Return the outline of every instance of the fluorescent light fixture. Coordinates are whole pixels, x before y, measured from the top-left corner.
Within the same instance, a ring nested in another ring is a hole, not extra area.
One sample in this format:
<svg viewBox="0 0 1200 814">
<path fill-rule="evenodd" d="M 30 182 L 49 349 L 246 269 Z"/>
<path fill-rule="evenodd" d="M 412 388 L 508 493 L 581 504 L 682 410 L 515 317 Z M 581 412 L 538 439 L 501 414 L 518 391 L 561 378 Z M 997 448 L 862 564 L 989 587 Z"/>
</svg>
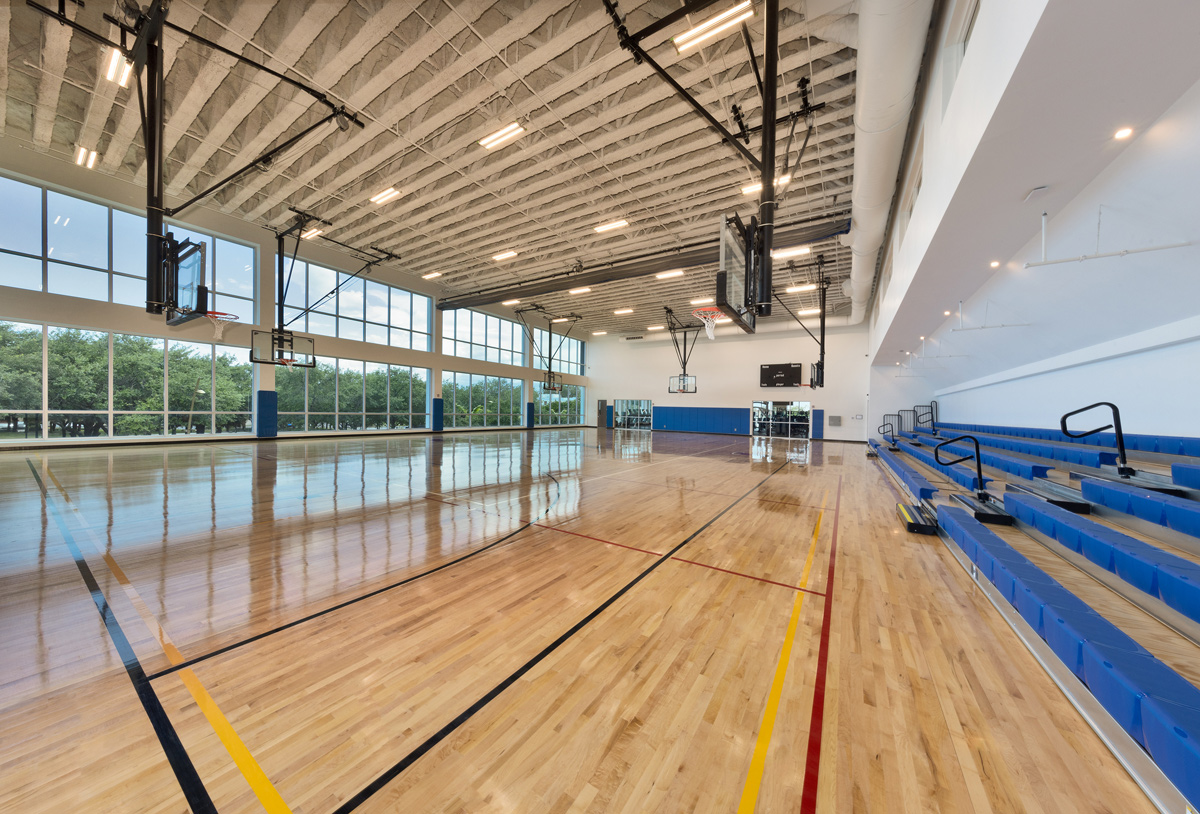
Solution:
<svg viewBox="0 0 1200 814">
<path fill-rule="evenodd" d="M 80 146 L 76 156 L 76 164 L 80 166 L 85 166 L 89 169 L 93 169 L 97 156 L 97 152 L 93 150 L 89 151 L 87 148 Z"/>
<path fill-rule="evenodd" d="M 629 224 L 624 218 L 595 227 L 594 229 L 597 233 L 601 233 L 625 227 Z"/>
<path fill-rule="evenodd" d="M 422 279 L 428 280 L 436 278 L 442 276 L 442 272 L 433 272 L 428 274 L 422 275 Z"/>
<path fill-rule="evenodd" d="M 696 306 L 710 304 L 714 302 L 714 298 L 710 297 L 706 298 L 703 298 L 690 301 L 690 304 Z"/>
<path fill-rule="evenodd" d="M 569 290 L 569 294 L 576 294 L 587 293 L 591 291 L 590 287 L 584 287 L 580 288 L 574 289 Z"/>
<path fill-rule="evenodd" d="M 993 261 L 989 264 L 991 268 L 996 268 L 1000 266 L 1000 265 L 999 261 Z"/>
<path fill-rule="evenodd" d="M 754 14 L 751 0 L 745 0 L 735 6 L 711 18 L 673 39 L 677 51 L 681 53 L 709 39 L 752 16 Z"/>
<path fill-rule="evenodd" d="M 949 316 L 951 315 L 951 311 L 947 310 L 943 312 L 944 316 Z"/>
<path fill-rule="evenodd" d="M 658 279 L 667 279 L 682 276 L 685 272 L 680 269 L 659 273 L 654 276 Z"/>
<path fill-rule="evenodd" d="M 614 310 L 614 315 L 623 315 L 633 313 L 634 309 L 630 308 L 620 309 Z"/>
<path fill-rule="evenodd" d="M 118 80 L 119 87 L 123 88 L 127 87 L 133 66 L 132 62 L 126 62 L 122 70 L 120 79 Z"/>
<path fill-rule="evenodd" d="M 771 253 L 772 258 L 781 259 L 809 254 L 811 251 L 811 246 L 802 246 L 775 250 L 774 248 Z"/>
<path fill-rule="evenodd" d="M 596 331 L 591 333 L 594 336 L 602 336 L 607 334 L 607 331 Z"/>
<path fill-rule="evenodd" d="M 728 317 L 724 317 L 716 319 L 716 324 L 725 324 L 730 323 L 734 320 Z"/>
<path fill-rule="evenodd" d="M 302 239 L 310 240 L 323 233 L 323 230 L 314 227 L 302 233 L 301 236 Z"/>
<path fill-rule="evenodd" d="M 1118 130 L 1114 135 L 1114 139 L 1122 140 L 1127 138 L 1132 135 L 1133 129 L 1128 127 L 1125 127 Z"/>
<path fill-rule="evenodd" d="M 813 308 L 809 309 L 799 310 L 796 312 L 797 316 L 812 316 L 817 315 L 821 313 L 821 308 Z"/>
<path fill-rule="evenodd" d="M 924 341 L 925 340 L 925 336 L 920 336 L 919 339 L 920 341 Z"/>
<path fill-rule="evenodd" d="M 125 60 L 123 55 L 119 49 L 114 48 L 106 74 L 107 81 L 116 81 L 122 89 L 127 86 L 133 65 L 129 62 Z M 118 78 L 118 69 L 121 69 L 119 81 Z"/>
<path fill-rule="evenodd" d="M 817 284 L 805 284 L 803 285 L 799 285 L 786 288 L 784 293 L 794 293 L 809 292 L 817 289 Z"/>
<path fill-rule="evenodd" d="M 490 150 L 522 134 L 526 130 L 515 122 L 477 142 L 486 149 Z"/>
<path fill-rule="evenodd" d="M 510 250 L 497 254 L 492 257 L 493 261 L 502 261 L 517 256 L 517 251 Z"/>
<path fill-rule="evenodd" d="M 656 325 L 654 326 L 648 326 L 647 330 L 654 331 L 662 330 L 666 327 L 662 325 Z"/>
<path fill-rule="evenodd" d="M 747 195 L 761 192 L 762 188 L 761 181 L 741 188 L 742 194 Z M 786 185 L 790 182 L 792 176 L 788 174 L 775 179 L 774 184 L 776 187 Z"/>
<path fill-rule="evenodd" d="M 568 318 L 564 317 L 559 317 L 561 318 L 556 318 L 551 320 L 552 323 L 562 323 L 568 321 Z"/>
<path fill-rule="evenodd" d="M 393 187 L 390 187 L 385 190 L 371 197 L 370 201 L 376 204 L 383 204 L 393 200 L 400 195 L 400 192 Z"/>
<path fill-rule="evenodd" d="M 521 301 L 518 299 L 511 299 L 502 302 L 501 304 L 506 306 L 511 305 L 519 304 Z"/>
</svg>

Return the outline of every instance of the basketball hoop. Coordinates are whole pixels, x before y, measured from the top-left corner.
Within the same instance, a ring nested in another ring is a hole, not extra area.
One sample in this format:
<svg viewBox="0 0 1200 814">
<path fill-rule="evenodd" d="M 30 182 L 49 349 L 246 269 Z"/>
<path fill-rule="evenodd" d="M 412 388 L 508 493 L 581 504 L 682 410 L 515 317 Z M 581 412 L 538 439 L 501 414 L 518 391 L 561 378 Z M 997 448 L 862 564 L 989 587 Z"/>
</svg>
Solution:
<svg viewBox="0 0 1200 814">
<path fill-rule="evenodd" d="M 202 314 L 212 322 L 214 330 L 213 337 L 215 341 L 222 341 L 224 331 L 228 324 L 239 319 L 236 315 L 222 312 L 209 311 Z"/>
<path fill-rule="evenodd" d="M 725 316 L 721 309 L 716 307 L 703 307 L 695 309 L 692 313 L 694 317 L 700 320 L 704 325 L 706 333 L 709 339 L 715 339 L 715 328 L 717 321 L 721 319 Z"/>
</svg>

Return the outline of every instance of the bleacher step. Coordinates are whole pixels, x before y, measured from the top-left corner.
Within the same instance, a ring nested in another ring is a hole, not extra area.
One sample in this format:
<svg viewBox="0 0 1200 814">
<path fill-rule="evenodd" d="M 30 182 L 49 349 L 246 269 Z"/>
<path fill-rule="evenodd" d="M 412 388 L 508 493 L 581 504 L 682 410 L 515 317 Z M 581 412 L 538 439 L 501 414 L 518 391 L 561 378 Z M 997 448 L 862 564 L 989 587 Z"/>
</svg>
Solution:
<svg viewBox="0 0 1200 814">
<path fill-rule="evenodd" d="M 1061 508 L 1076 514 L 1087 515 L 1091 513 L 1092 504 L 1084 500 L 1080 491 L 1043 479 L 1036 479 L 1033 483 L 1029 485 L 1006 482 L 1004 491 L 1035 496 Z"/>
<path fill-rule="evenodd" d="M 908 532 L 929 535 L 936 535 L 938 530 L 936 521 L 923 506 L 901 503 L 897 503 L 897 512 L 904 523 Z"/>
<path fill-rule="evenodd" d="M 1072 479 L 1079 479 L 1085 477 L 1107 480 L 1129 486 L 1149 489 L 1158 492 L 1184 498 L 1191 498 L 1195 496 L 1193 491 L 1176 484 L 1171 478 L 1159 474 L 1142 471 L 1138 471 L 1136 475 L 1126 478 L 1119 475 L 1115 466 L 1102 466 L 1099 474 L 1084 475 L 1079 473 L 1071 473 Z"/>
<path fill-rule="evenodd" d="M 1013 525 L 1014 519 L 1009 513 L 1005 511 L 993 500 L 984 501 L 972 496 L 957 494 L 952 494 L 951 498 L 972 512 L 975 519 L 985 524 L 1002 525 Z"/>
</svg>

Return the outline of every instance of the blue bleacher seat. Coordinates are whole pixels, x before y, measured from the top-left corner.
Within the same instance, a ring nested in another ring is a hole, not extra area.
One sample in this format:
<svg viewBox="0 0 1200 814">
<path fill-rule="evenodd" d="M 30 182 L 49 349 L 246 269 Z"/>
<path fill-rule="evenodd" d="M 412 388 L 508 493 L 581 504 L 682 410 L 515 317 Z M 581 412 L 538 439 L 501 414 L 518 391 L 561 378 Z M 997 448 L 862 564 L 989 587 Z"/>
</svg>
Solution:
<svg viewBox="0 0 1200 814">
<path fill-rule="evenodd" d="M 1200 735 L 1200 710 L 1189 704 L 1182 704 L 1163 698 L 1150 695 L 1142 700 L 1143 745 L 1166 775 L 1195 808 L 1200 804 L 1200 745 L 1197 740 Z"/>
<path fill-rule="evenodd" d="M 1081 489 L 1085 499 L 1098 504 L 1172 529 L 1191 536 L 1200 537 L 1200 502 L 1157 492 L 1145 488 L 1086 478 L 1081 481 Z"/>
<path fill-rule="evenodd" d="M 1172 464 L 1172 479 L 1175 484 L 1188 488 L 1200 490 L 1200 465 L 1184 464 Z"/>
</svg>

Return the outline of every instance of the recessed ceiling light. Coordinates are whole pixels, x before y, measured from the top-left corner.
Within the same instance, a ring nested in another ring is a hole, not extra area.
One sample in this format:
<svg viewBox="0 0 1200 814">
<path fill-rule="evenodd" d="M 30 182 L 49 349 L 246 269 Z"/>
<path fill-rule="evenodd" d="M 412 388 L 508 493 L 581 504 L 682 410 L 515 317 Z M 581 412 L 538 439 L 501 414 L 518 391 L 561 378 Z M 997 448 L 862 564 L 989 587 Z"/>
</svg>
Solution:
<svg viewBox="0 0 1200 814">
<path fill-rule="evenodd" d="M 1125 127 L 1118 130 L 1114 135 L 1114 139 L 1122 140 L 1127 138 L 1132 135 L 1133 129 L 1128 127 Z"/>
<path fill-rule="evenodd" d="M 812 251 L 810 246 L 801 246 L 799 247 L 789 248 L 776 250 L 772 250 L 771 256 L 776 259 L 781 259 L 808 254 Z"/>
<path fill-rule="evenodd" d="M 400 195 L 400 192 L 393 187 L 390 187 L 385 190 L 371 197 L 370 201 L 376 204 L 384 204 L 394 199 Z"/>
<path fill-rule="evenodd" d="M 512 305 L 519 304 L 521 301 L 518 299 L 512 299 L 501 302 L 502 305 Z"/>
<path fill-rule="evenodd" d="M 754 13 L 751 0 L 744 1 L 685 32 L 673 38 L 673 42 L 679 53 L 702 43 L 742 21 L 751 17 Z"/>
<path fill-rule="evenodd" d="M 591 333 L 594 336 L 599 336 L 606 335 L 608 331 L 596 331 Z"/>
<path fill-rule="evenodd" d="M 756 183 L 742 187 L 741 191 L 743 195 L 748 195 L 760 192 L 762 189 L 762 182 Z M 789 173 L 775 179 L 774 183 L 775 187 L 787 185 L 790 181 L 792 177 Z"/>
<path fill-rule="evenodd" d="M 436 278 L 441 276 L 443 274 L 440 272 L 433 272 L 428 274 L 422 275 L 422 279 L 428 280 Z"/>
<path fill-rule="evenodd" d="M 622 228 L 628 225 L 627 219 L 620 219 L 593 228 L 595 232 L 600 233 Z"/>
<path fill-rule="evenodd" d="M 796 312 L 798 316 L 808 316 L 817 315 L 821 313 L 821 308 L 813 308 L 811 309 L 799 310 Z"/>
<path fill-rule="evenodd" d="M 951 311 L 947 310 L 943 312 L 944 314 L 944 316 L 949 316 L 951 315 Z"/>
<path fill-rule="evenodd" d="M 493 261 L 500 261 L 508 259 L 516 256 L 517 252 L 512 250 L 508 250 L 492 257 Z"/>
<path fill-rule="evenodd" d="M 590 287 L 584 287 L 580 288 L 574 289 L 569 290 L 569 294 L 576 294 L 587 293 L 591 291 Z"/>
<path fill-rule="evenodd" d="M 703 298 L 690 301 L 690 304 L 696 306 L 709 304 L 714 302 L 714 297 L 709 297 L 707 298 Z"/>
<path fill-rule="evenodd" d="M 682 276 L 685 272 L 681 270 L 675 270 L 659 273 L 655 275 L 657 279 L 667 279 Z"/>
<path fill-rule="evenodd" d="M 1000 266 L 1000 262 L 998 261 L 993 261 L 989 264 L 991 268 L 996 268 Z"/>
<path fill-rule="evenodd" d="M 323 230 L 314 227 L 302 233 L 301 236 L 302 239 L 310 240 L 323 233 Z"/>
<path fill-rule="evenodd" d="M 85 166 L 89 169 L 93 169 L 97 158 L 97 152 L 94 150 L 89 150 L 84 147 L 79 147 L 76 158 L 76 164 L 80 166 Z"/>
<path fill-rule="evenodd" d="M 614 315 L 623 315 L 633 313 L 634 309 L 630 308 L 623 309 L 618 309 L 613 311 Z"/>
<path fill-rule="evenodd" d="M 480 140 L 479 144 L 489 150 L 494 148 L 522 134 L 526 130 L 515 122 L 510 124 L 498 131 Z"/>
<path fill-rule="evenodd" d="M 652 331 L 662 330 L 666 327 L 662 325 L 656 325 L 654 326 L 648 326 L 647 330 Z"/>
<path fill-rule="evenodd" d="M 561 318 L 557 318 L 551 319 L 552 323 L 560 323 L 568 321 L 568 318 L 564 317 L 559 317 Z"/>
<path fill-rule="evenodd" d="M 817 289 L 817 284 L 806 284 L 802 285 L 794 286 L 785 289 L 785 293 L 797 293 L 813 291 Z"/>
</svg>

